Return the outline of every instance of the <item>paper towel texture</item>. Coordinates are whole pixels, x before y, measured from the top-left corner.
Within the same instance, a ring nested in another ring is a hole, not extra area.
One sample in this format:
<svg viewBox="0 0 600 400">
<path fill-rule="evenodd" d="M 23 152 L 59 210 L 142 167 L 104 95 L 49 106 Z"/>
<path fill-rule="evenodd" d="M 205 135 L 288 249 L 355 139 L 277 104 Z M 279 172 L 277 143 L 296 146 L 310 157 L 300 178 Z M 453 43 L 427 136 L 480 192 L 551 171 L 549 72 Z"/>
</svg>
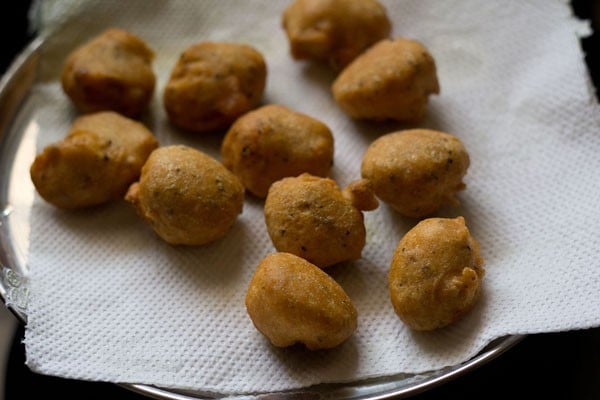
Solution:
<svg viewBox="0 0 600 400">
<path fill-rule="evenodd" d="M 335 161 L 332 176 L 342 186 L 360 176 L 360 161 L 368 144 L 383 133 L 411 127 L 425 127 L 449 132 L 461 138 L 471 156 L 465 191 L 460 194 L 461 207 L 443 209 L 438 216 L 464 216 L 473 236 L 480 242 L 486 269 L 482 297 L 474 310 L 456 324 L 436 332 L 412 333 L 395 315 L 387 294 L 387 273 L 393 250 L 403 234 L 418 221 L 401 217 L 385 205 L 364 215 L 368 236 L 361 260 L 327 269 L 353 300 L 359 314 L 357 332 L 339 348 L 320 352 L 274 348 L 254 327 L 244 308 L 245 291 L 256 264 L 274 249 L 266 232 L 262 210 L 263 202 L 247 196 L 242 215 L 225 238 L 201 248 L 173 247 L 161 241 L 124 201 L 85 211 L 59 211 L 37 197 L 32 207 L 30 245 L 31 296 L 26 331 L 27 364 L 36 372 L 78 379 L 154 384 L 165 387 L 234 393 L 257 392 L 295 388 L 323 382 L 343 382 L 404 372 L 420 373 L 468 360 L 493 339 L 508 334 L 560 331 L 600 325 L 600 207 L 600 139 L 599 108 L 592 94 L 578 39 L 585 25 L 575 20 L 566 1 L 488 2 L 473 0 L 446 2 L 417 0 L 383 1 L 393 24 L 393 35 L 419 39 L 436 59 L 442 93 L 431 98 L 426 120 L 418 125 L 357 122 L 344 115 L 332 99 L 330 87 L 335 75 L 326 66 L 292 60 L 279 18 L 288 1 L 110 1 L 46 3 L 43 18 L 49 36 L 42 50 L 41 78 L 27 102 L 40 128 L 37 150 L 63 137 L 76 113 L 59 86 L 61 62 L 72 49 L 111 25 L 128 29 L 143 38 L 156 51 L 157 88 L 150 112 L 142 118 L 163 145 L 183 142 L 217 157 L 222 134 L 196 135 L 180 132 L 169 125 L 162 107 L 162 89 L 179 54 L 190 45 L 203 40 L 244 42 L 263 52 L 268 66 L 268 81 L 263 103 L 279 103 L 322 120 L 335 133 Z"/>
</svg>

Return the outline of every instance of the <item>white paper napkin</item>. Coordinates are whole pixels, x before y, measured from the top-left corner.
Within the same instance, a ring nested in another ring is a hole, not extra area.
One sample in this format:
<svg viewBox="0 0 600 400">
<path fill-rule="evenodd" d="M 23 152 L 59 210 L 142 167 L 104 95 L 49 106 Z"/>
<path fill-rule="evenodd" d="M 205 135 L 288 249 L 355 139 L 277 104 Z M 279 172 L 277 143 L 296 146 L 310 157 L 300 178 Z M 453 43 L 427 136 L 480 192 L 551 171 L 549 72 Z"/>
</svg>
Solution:
<svg viewBox="0 0 600 400">
<path fill-rule="evenodd" d="M 523 2 L 384 0 L 393 25 L 393 35 L 415 38 L 427 46 L 436 60 L 442 94 L 431 98 L 427 119 L 417 126 L 442 130 L 460 136 L 473 160 L 466 178 L 467 189 L 460 194 L 461 208 L 442 210 L 441 216 L 463 215 L 481 247 L 486 269 L 482 297 L 474 310 L 455 325 L 430 333 L 413 333 L 396 318 L 387 294 L 387 270 L 396 243 L 417 221 L 400 217 L 385 205 L 365 216 L 368 238 L 362 260 L 327 269 L 353 299 L 359 314 L 357 332 L 336 350 L 314 352 L 273 348 L 253 326 L 244 308 L 245 289 L 257 263 L 273 249 L 264 225 L 261 202 L 248 196 L 241 216 L 226 238 L 200 248 L 173 247 L 161 241 L 124 201 L 87 211 L 59 211 L 37 197 L 32 207 L 29 263 L 31 294 L 25 340 L 28 366 L 36 372 L 77 379 L 154 384 L 165 387 L 232 393 L 259 392 L 302 387 L 323 382 L 343 382 L 404 372 L 416 374 L 468 360 L 494 338 L 509 334 L 561 331 L 600 326 L 600 177 L 600 110 L 592 94 L 578 39 L 588 26 L 573 17 L 567 1 L 534 0 Z M 109 26 L 119 26 L 140 35 L 156 51 L 157 90 L 150 111 L 143 119 L 163 145 L 183 142 L 217 156 L 222 135 L 189 135 L 169 126 L 161 103 L 163 86 L 179 54 L 191 44 L 208 39 L 249 43 L 263 53 L 269 67 L 264 103 L 280 103 L 324 121 L 335 135 L 335 164 L 332 175 L 341 186 L 360 176 L 360 160 L 367 145 L 381 134 L 413 126 L 355 122 L 340 111 L 329 93 L 334 74 L 324 66 L 291 60 L 280 17 L 288 1 L 114 1 L 44 2 L 42 19 L 48 38 L 43 48 L 42 81 L 35 86 L 27 103 L 40 127 L 37 150 L 63 137 L 76 113 L 61 90 L 58 79 L 62 62 L 71 50 Z"/>
</svg>

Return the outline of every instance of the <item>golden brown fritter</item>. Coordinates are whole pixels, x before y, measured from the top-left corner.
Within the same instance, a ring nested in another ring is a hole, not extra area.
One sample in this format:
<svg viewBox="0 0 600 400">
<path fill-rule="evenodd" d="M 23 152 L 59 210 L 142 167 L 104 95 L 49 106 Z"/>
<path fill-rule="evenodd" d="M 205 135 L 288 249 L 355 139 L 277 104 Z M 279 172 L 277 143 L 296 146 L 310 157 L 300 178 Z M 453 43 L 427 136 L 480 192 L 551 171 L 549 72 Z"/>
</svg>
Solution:
<svg viewBox="0 0 600 400">
<path fill-rule="evenodd" d="M 279 105 L 267 105 L 243 115 L 231 127 L 222 141 L 221 154 L 224 165 L 237 175 L 246 189 L 255 195 L 262 198 L 266 197 L 268 190 L 272 183 L 284 177 L 295 176 L 305 172 L 318 176 L 327 176 L 333 163 L 334 149 L 334 140 L 331 132 L 325 124 L 307 115 L 296 112 Z"/>
<path fill-rule="evenodd" d="M 322 268 L 344 261 L 360 259 L 365 242 L 366 233 L 362 211 L 356 206 L 366 206 L 366 209 L 372 209 L 378 206 L 368 185 L 349 186 L 343 193 L 332 179 L 317 177 L 305 173 L 297 177 L 289 177 L 273 183 L 266 198 L 264 209 L 266 226 L 270 237 L 275 247 L 279 251 L 295 254 Z"/>
<path fill-rule="evenodd" d="M 462 180 L 470 164 L 469 156 L 462 142 L 456 137 L 448 133 L 423 129 L 415 129 L 390 133 L 380 137 L 370 144 L 363 157 L 361 168 L 362 177 L 371 181 L 376 195 L 403 215 L 413 217 L 423 217 L 431 214 L 447 203 L 454 204 L 458 202 L 455 196 L 457 192 L 464 189 L 465 185 Z"/>
<path fill-rule="evenodd" d="M 376 0 L 294 0 L 283 13 L 282 22 L 287 35 L 292 56 L 296 59 L 311 59 L 327 61 L 335 70 L 341 69 L 371 45 L 376 42 L 389 36 L 391 29 L 391 25 L 384 6 Z"/>
<path fill-rule="evenodd" d="M 79 208 L 101 204 L 122 197 L 131 183 L 138 178 L 142 167 L 148 156 L 159 145 L 152 134 L 143 124 L 113 112 L 107 111 L 82 116 L 76 119 L 64 139 L 48 146 L 36 157 L 30 169 L 31 178 L 39 194 L 49 203 L 62 208 Z"/>
<path fill-rule="evenodd" d="M 463 217 L 453 219 L 433 218 L 421 221 L 401 239 L 393 255 L 389 272 L 389 293 L 395 312 L 407 325 L 416 330 L 434 330 L 451 324 L 473 308 L 480 294 L 481 281 L 484 275 L 483 262 L 478 243 L 470 234 Z"/>
<path fill-rule="evenodd" d="M 351 300 L 340 285 L 326 273 L 304 259 L 288 253 L 274 253 L 267 256 L 261 261 L 254 274 L 247 290 L 245 302 L 248 313 L 255 327 L 276 347 L 286 347 L 300 342 L 311 350 L 332 348 L 338 346 L 352 335 L 357 325 L 357 312 Z"/>
<path fill-rule="evenodd" d="M 235 119 L 258 105 L 262 97 L 266 82 L 267 67 L 262 55 L 251 46 L 235 43 L 213 42 L 201 42 L 190 47 L 183 52 L 173 69 L 164 90 L 163 101 L 168 117 L 174 125 L 190 131 L 205 132 L 227 129 Z"/>
<path fill-rule="evenodd" d="M 107 110 L 112 110 L 130 117 L 136 117 L 147 107 L 153 95 L 156 79 L 151 64 L 155 54 L 144 41 L 133 34 L 123 29 L 111 28 L 75 50 L 68 56 L 63 67 L 61 78 L 62 86 L 64 91 L 79 110 L 86 113 Z"/>
<path fill-rule="evenodd" d="M 148 221 L 154 230 L 162 239 L 171 244 L 202 245 L 223 237 L 230 229 L 243 208 L 244 190 L 238 178 L 217 161 L 209 156 L 188 146 L 172 145 L 155 149 L 144 165 L 139 182 L 132 184 L 127 193 L 125 199 L 134 205 L 141 216 Z"/>
<path fill-rule="evenodd" d="M 434 60 L 426 48 L 417 41 L 401 38 L 391 40 L 382 40 L 371 47 L 358 57 L 341 72 L 332 85 L 332 89 L 335 100 L 346 113 L 354 118 L 361 119 L 384 120 L 388 119 L 409 122 L 419 122 L 425 117 L 429 94 L 436 94 L 440 91 Z"/>
</svg>

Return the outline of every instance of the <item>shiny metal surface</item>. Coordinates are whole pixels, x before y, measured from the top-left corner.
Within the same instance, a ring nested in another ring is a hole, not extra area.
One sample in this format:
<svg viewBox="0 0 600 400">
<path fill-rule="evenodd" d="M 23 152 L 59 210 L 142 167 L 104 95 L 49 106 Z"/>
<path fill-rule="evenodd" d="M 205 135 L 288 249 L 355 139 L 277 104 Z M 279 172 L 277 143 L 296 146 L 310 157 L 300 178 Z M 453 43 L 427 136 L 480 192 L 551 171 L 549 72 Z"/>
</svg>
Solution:
<svg viewBox="0 0 600 400">
<path fill-rule="evenodd" d="M 35 81 L 39 64 L 39 48 L 43 42 L 40 38 L 29 45 L 21 55 L 17 57 L 0 82 L 0 170 L 2 174 L 0 178 L 0 293 L 8 308 L 22 321 L 26 322 L 27 287 L 26 283 L 28 270 L 26 260 L 28 245 L 29 221 L 29 207 L 33 198 L 32 186 L 27 180 L 26 151 L 35 151 L 34 131 L 25 127 L 32 121 L 27 121 L 22 109 L 27 98 L 31 87 Z"/>
<path fill-rule="evenodd" d="M 17 58 L 0 82 L 0 273 L 0 295 L 6 305 L 24 324 L 27 320 L 28 270 L 27 264 L 29 229 L 29 214 L 34 196 L 34 188 L 29 178 L 29 167 L 35 156 L 35 145 L 39 127 L 34 116 L 36 100 L 30 96 L 30 88 L 36 81 L 43 39 L 37 39 Z M 164 389 L 142 384 L 120 384 L 122 387 L 155 399 L 183 400 L 217 398 L 274 400 L 295 399 L 387 399 L 411 396 L 444 383 L 492 360 L 522 340 L 523 334 L 496 339 L 476 356 L 462 364 L 423 374 L 404 374 L 346 384 L 335 384 L 319 385 L 297 391 L 226 396 L 212 393 L 187 392 Z"/>
</svg>

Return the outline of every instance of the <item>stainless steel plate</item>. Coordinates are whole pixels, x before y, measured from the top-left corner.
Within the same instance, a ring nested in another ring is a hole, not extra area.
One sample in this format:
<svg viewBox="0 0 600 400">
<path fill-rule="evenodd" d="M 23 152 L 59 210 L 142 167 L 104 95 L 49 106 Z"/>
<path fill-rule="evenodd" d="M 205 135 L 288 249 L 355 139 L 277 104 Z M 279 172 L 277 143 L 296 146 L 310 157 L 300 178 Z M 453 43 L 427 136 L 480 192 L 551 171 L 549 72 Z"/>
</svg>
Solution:
<svg viewBox="0 0 600 400">
<path fill-rule="evenodd" d="M 27 284 L 28 268 L 27 264 L 29 232 L 29 215 L 34 196 L 34 189 L 29 177 L 29 166 L 35 152 L 35 140 L 39 127 L 34 117 L 35 101 L 29 101 L 30 89 L 37 79 L 40 56 L 44 41 L 38 38 L 17 58 L 0 82 L 0 271 L 0 295 L 6 305 L 24 324 L 27 320 Z M 282 399 L 315 399 L 328 398 L 351 399 L 381 399 L 406 397 L 427 390 L 468 372 L 490 361 L 523 339 L 524 335 L 514 335 L 497 339 L 491 343 L 475 357 L 461 364 L 423 374 L 405 374 L 356 382 L 351 384 L 331 384 L 314 386 L 297 391 L 241 395 L 227 398 Z M 215 393 L 183 392 L 141 384 L 121 384 L 125 388 L 157 399 L 197 399 L 226 397 Z"/>
</svg>

